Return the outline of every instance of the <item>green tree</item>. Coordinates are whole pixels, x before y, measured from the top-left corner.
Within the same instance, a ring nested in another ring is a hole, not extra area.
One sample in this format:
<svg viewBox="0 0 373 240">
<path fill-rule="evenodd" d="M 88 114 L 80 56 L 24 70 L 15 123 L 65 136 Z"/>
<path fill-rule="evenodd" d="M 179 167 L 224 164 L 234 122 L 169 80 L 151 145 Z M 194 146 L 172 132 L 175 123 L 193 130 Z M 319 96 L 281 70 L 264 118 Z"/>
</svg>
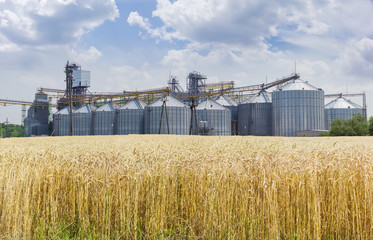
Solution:
<svg viewBox="0 0 373 240">
<path fill-rule="evenodd" d="M 364 117 L 360 114 L 356 114 L 353 118 L 347 120 L 335 119 L 333 120 L 331 124 L 331 128 L 329 134 L 331 136 L 365 136 L 369 134 L 369 127 L 368 123 Z"/>
<path fill-rule="evenodd" d="M 373 136 L 373 117 L 370 117 L 369 122 L 369 130 L 370 136 Z"/>
<path fill-rule="evenodd" d="M 0 127 L 0 133 L 3 138 L 8 137 L 23 137 L 24 135 L 24 127 L 20 125 L 15 124 L 11 124 L 5 125 L 7 124 L 1 124 Z"/>
</svg>

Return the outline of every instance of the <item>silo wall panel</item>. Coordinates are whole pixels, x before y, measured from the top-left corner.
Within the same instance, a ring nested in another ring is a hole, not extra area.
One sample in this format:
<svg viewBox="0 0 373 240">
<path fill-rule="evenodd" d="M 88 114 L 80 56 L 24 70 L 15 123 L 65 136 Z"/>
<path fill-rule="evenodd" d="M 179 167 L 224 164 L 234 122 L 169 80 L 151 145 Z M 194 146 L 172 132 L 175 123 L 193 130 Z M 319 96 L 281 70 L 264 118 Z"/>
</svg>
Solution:
<svg viewBox="0 0 373 240">
<path fill-rule="evenodd" d="M 238 135 L 238 106 L 223 106 L 226 108 L 230 110 L 231 114 L 231 135 Z"/>
<path fill-rule="evenodd" d="M 339 119 L 346 120 L 350 119 L 354 117 L 354 115 L 361 114 L 363 117 L 363 109 L 359 108 L 331 108 L 329 109 L 325 109 L 325 125 L 327 130 L 330 130 L 331 126 L 331 122 L 335 119 Z"/>
<path fill-rule="evenodd" d="M 85 135 L 92 135 L 93 132 L 92 127 L 92 114 L 90 113 L 73 113 L 73 123 L 74 135 L 82 136 Z"/>
<path fill-rule="evenodd" d="M 278 136 L 295 136 L 296 131 L 311 130 L 321 130 L 325 129 L 324 108 L 324 95 L 323 91 L 301 90 L 289 90 L 287 91 L 277 91 L 273 92 L 272 107 L 273 120 L 272 129 L 273 135 Z"/>
<path fill-rule="evenodd" d="M 205 121 L 207 122 L 207 126 L 210 132 L 208 133 L 211 135 L 216 135 L 227 136 L 231 135 L 231 114 L 229 110 L 209 110 L 203 109 L 205 110 L 197 110 L 197 113 L 199 121 Z M 193 124 L 194 126 L 194 121 Z"/>
<path fill-rule="evenodd" d="M 167 107 L 168 125 L 169 123 L 170 134 L 183 135 L 188 135 L 189 133 L 190 115 L 190 111 L 188 107 Z M 145 134 L 159 134 L 159 128 L 161 119 L 162 107 L 145 107 Z M 161 129 L 160 134 L 168 134 L 167 122 L 166 117 L 166 112 L 164 109 L 162 118 Z"/>
<path fill-rule="evenodd" d="M 95 112 L 93 116 L 93 121 L 94 121 L 93 125 L 93 129 L 94 135 L 113 135 L 114 133 L 114 127 L 116 115 L 116 111 L 109 111 L 105 112 L 103 111 L 101 112 Z"/>
<path fill-rule="evenodd" d="M 272 132 L 272 103 L 249 103 L 247 104 L 243 104 L 239 105 L 238 120 L 239 118 L 239 134 L 242 135 L 268 136 L 271 136 Z"/>
<path fill-rule="evenodd" d="M 58 114 L 54 114 L 53 117 L 53 135 L 56 136 L 70 136 L 70 115 Z"/>
<path fill-rule="evenodd" d="M 117 134 L 123 135 L 132 134 L 144 134 L 144 110 L 142 109 L 120 109 L 122 110 L 118 110 L 117 127 Z"/>
<path fill-rule="evenodd" d="M 37 127 L 39 124 L 37 120 L 36 119 L 27 117 L 26 119 L 25 117 L 24 124 L 25 128 L 24 135 L 25 137 L 29 137 L 33 135 L 37 135 Z"/>
</svg>

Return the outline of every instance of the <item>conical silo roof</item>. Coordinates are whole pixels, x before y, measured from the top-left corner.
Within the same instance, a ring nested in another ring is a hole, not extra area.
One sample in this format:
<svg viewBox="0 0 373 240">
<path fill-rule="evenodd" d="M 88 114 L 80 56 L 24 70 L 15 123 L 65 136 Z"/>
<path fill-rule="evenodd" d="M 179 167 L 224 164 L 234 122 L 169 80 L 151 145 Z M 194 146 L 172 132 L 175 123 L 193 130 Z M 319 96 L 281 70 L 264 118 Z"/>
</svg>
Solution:
<svg viewBox="0 0 373 240">
<path fill-rule="evenodd" d="M 62 109 L 55 113 L 56 114 L 65 115 L 69 115 L 70 113 L 70 107 L 64 107 L 66 108 Z"/>
<path fill-rule="evenodd" d="M 225 95 L 221 95 L 216 98 L 213 100 L 223 106 L 238 106 L 238 104 L 229 97 Z"/>
<path fill-rule="evenodd" d="M 166 99 L 166 106 L 169 107 L 186 107 L 186 106 L 182 101 L 171 95 L 172 96 L 165 96 L 159 99 L 151 104 L 148 105 L 148 107 L 161 107 L 163 104 L 164 99 Z"/>
<path fill-rule="evenodd" d="M 243 104 L 248 103 L 271 103 L 271 101 L 267 93 L 268 92 L 262 91 L 259 92 L 255 95 L 247 99 L 243 102 L 242 102 Z"/>
<path fill-rule="evenodd" d="M 74 113 L 92 113 L 92 109 L 93 110 L 96 108 L 90 105 L 91 104 L 87 104 L 83 106 L 73 112 Z"/>
<path fill-rule="evenodd" d="M 96 109 L 96 112 L 104 112 L 115 111 L 114 105 L 110 102 L 109 102 L 105 104 Z"/>
<path fill-rule="evenodd" d="M 120 110 L 125 109 L 145 109 L 143 108 L 147 105 L 142 101 L 137 99 L 134 99 L 132 100 L 119 108 Z"/>
<path fill-rule="evenodd" d="M 339 108 L 337 109 L 350 108 L 362 108 L 361 106 L 343 97 L 338 97 L 338 98 L 325 105 L 325 109 L 334 109 Z"/>
<path fill-rule="evenodd" d="M 202 102 L 195 108 L 198 110 L 227 110 L 229 110 L 215 101 L 213 100 L 209 100 L 209 99 L 207 100 Z"/>
<path fill-rule="evenodd" d="M 279 89 L 280 91 L 295 90 L 320 90 L 320 89 L 315 87 L 311 85 L 307 82 L 300 79 L 296 79 L 288 82 L 283 86 Z"/>
</svg>

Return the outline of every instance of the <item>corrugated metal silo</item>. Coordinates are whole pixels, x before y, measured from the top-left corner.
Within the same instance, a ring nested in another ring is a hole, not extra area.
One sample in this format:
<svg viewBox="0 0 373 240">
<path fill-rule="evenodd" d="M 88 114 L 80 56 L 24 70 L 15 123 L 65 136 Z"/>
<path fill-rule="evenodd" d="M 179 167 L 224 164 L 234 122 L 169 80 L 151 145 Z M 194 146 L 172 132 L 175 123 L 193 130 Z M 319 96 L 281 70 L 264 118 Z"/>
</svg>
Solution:
<svg viewBox="0 0 373 240">
<path fill-rule="evenodd" d="M 238 133 L 238 104 L 226 95 L 221 95 L 215 99 L 214 100 L 219 104 L 225 107 L 231 111 L 231 131 L 232 135 L 237 135 Z"/>
<path fill-rule="evenodd" d="M 361 114 L 363 117 L 363 108 L 359 105 L 341 96 L 336 99 L 325 105 L 325 125 L 327 130 L 329 130 L 331 126 L 331 122 L 335 119 L 340 119 L 345 120 L 350 119 L 354 117 L 354 115 Z"/>
<path fill-rule="evenodd" d="M 56 136 L 70 136 L 70 108 L 68 107 L 65 108 L 53 114 L 53 135 Z"/>
<path fill-rule="evenodd" d="M 145 134 L 158 134 L 159 132 L 160 122 L 161 124 L 161 134 L 168 134 L 168 131 L 166 118 L 166 114 L 165 110 L 167 110 L 168 122 L 169 126 L 170 134 L 185 135 L 189 135 L 190 123 L 190 108 L 178 99 L 172 96 L 166 96 L 161 98 L 153 103 L 145 107 Z M 166 108 L 163 108 L 162 123 L 161 120 L 162 107 L 165 100 Z"/>
<path fill-rule="evenodd" d="M 39 129 L 40 124 L 39 123 L 36 118 L 27 117 L 24 121 L 24 129 L 25 133 L 24 136 L 27 137 L 38 135 Z"/>
<path fill-rule="evenodd" d="M 272 131 L 274 136 L 296 136 L 296 131 L 309 130 L 323 130 L 325 125 L 324 112 L 324 91 L 313 86 L 302 80 L 298 79 L 287 83 L 281 88 L 272 93 Z"/>
<path fill-rule="evenodd" d="M 199 122 L 199 130 L 200 134 L 217 135 L 231 135 L 231 114 L 230 110 L 224 107 L 216 102 L 212 100 L 207 100 L 200 103 L 196 108 L 197 113 Z M 204 130 L 201 133 L 201 129 L 206 129 Z"/>
<path fill-rule="evenodd" d="M 116 115 L 116 111 L 114 106 L 110 101 L 102 106 L 96 109 L 93 113 L 93 134 L 96 135 L 113 135 L 114 133 L 114 128 Z"/>
<path fill-rule="evenodd" d="M 87 104 L 73 112 L 73 127 L 74 135 L 92 135 L 93 133 L 93 128 L 92 123 L 93 113 L 92 113 L 95 108 L 88 104 Z"/>
<path fill-rule="evenodd" d="M 260 91 L 259 93 L 243 102 L 238 106 L 238 125 L 239 135 L 249 135 L 264 136 L 268 136 L 272 135 L 272 104 L 270 99 L 265 91 Z"/>
<path fill-rule="evenodd" d="M 137 99 L 134 99 L 122 106 L 117 110 L 117 134 L 123 135 L 132 134 L 144 134 L 144 108 L 146 105 L 145 103 Z"/>
</svg>

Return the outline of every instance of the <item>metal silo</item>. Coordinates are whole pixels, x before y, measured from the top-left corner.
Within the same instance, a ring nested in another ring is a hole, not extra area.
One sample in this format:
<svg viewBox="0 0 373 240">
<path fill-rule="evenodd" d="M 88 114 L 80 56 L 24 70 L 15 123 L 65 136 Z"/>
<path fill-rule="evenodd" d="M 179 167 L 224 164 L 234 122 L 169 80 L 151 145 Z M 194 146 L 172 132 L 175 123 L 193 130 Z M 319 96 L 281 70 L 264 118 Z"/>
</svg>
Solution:
<svg viewBox="0 0 373 240">
<path fill-rule="evenodd" d="M 73 112 L 73 127 L 74 135 L 92 135 L 93 131 L 92 120 L 94 107 L 88 104 L 87 104 Z"/>
<path fill-rule="evenodd" d="M 325 125 L 324 114 L 324 94 L 323 90 L 315 87 L 302 80 L 298 79 L 287 83 L 281 88 L 272 93 L 272 131 L 274 136 L 296 136 L 296 131 L 311 130 L 323 130 Z"/>
<path fill-rule="evenodd" d="M 69 136 L 71 135 L 70 130 L 70 108 L 68 107 L 65 108 L 53 114 L 53 135 L 56 136 Z"/>
<path fill-rule="evenodd" d="M 238 133 L 238 104 L 226 95 L 221 95 L 215 99 L 214 100 L 219 104 L 223 106 L 231 111 L 231 134 L 233 135 L 237 135 Z"/>
<path fill-rule="evenodd" d="M 212 100 L 207 100 L 200 103 L 196 108 L 198 118 L 199 129 L 199 133 L 210 135 L 231 135 L 231 114 L 230 110 L 224 107 L 216 102 Z"/>
<path fill-rule="evenodd" d="M 123 135 L 132 134 L 144 134 L 144 108 L 146 105 L 145 103 L 137 99 L 134 99 L 117 109 L 117 134 Z"/>
<path fill-rule="evenodd" d="M 270 99 L 265 91 L 260 91 L 260 92 L 238 105 L 238 127 L 239 135 L 245 135 L 268 136 L 272 136 L 272 104 Z"/>
<path fill-rule="evenodd" d="M 145 107 L 145 134 L 158 134 L 161 125 L 160 134 L 168 134 L 168 128 L 170 134 L 185 135 L 189 135 L 190 123 L 190 108 L 178 99 L 172 96 L 165 96 L 151 104 Z M 167 118 L 168 120 L 168 127 L 167 125 Z"/>
<path fill-rule="evenodd" d="M 329 130 L 331 126 L 331 122 L 335 119 L 340 119 L 345 120 L 350 119 L 354 117 L 354 115 L 361 114 L 363 117 L 363 108 L 359 105 L 341 96 L 336 99 L 325 105 L 325 126 L 327 130 Z"/>
<path fill-rule="evenodd" d="M 96 109 L 93 114 L 93 131 L 94 135 L 113 135 L 114 133 L 114 127 L 116 115 L 116 111 L 112 103 L 110 102 L 109 102 Z"/>
</svg>

